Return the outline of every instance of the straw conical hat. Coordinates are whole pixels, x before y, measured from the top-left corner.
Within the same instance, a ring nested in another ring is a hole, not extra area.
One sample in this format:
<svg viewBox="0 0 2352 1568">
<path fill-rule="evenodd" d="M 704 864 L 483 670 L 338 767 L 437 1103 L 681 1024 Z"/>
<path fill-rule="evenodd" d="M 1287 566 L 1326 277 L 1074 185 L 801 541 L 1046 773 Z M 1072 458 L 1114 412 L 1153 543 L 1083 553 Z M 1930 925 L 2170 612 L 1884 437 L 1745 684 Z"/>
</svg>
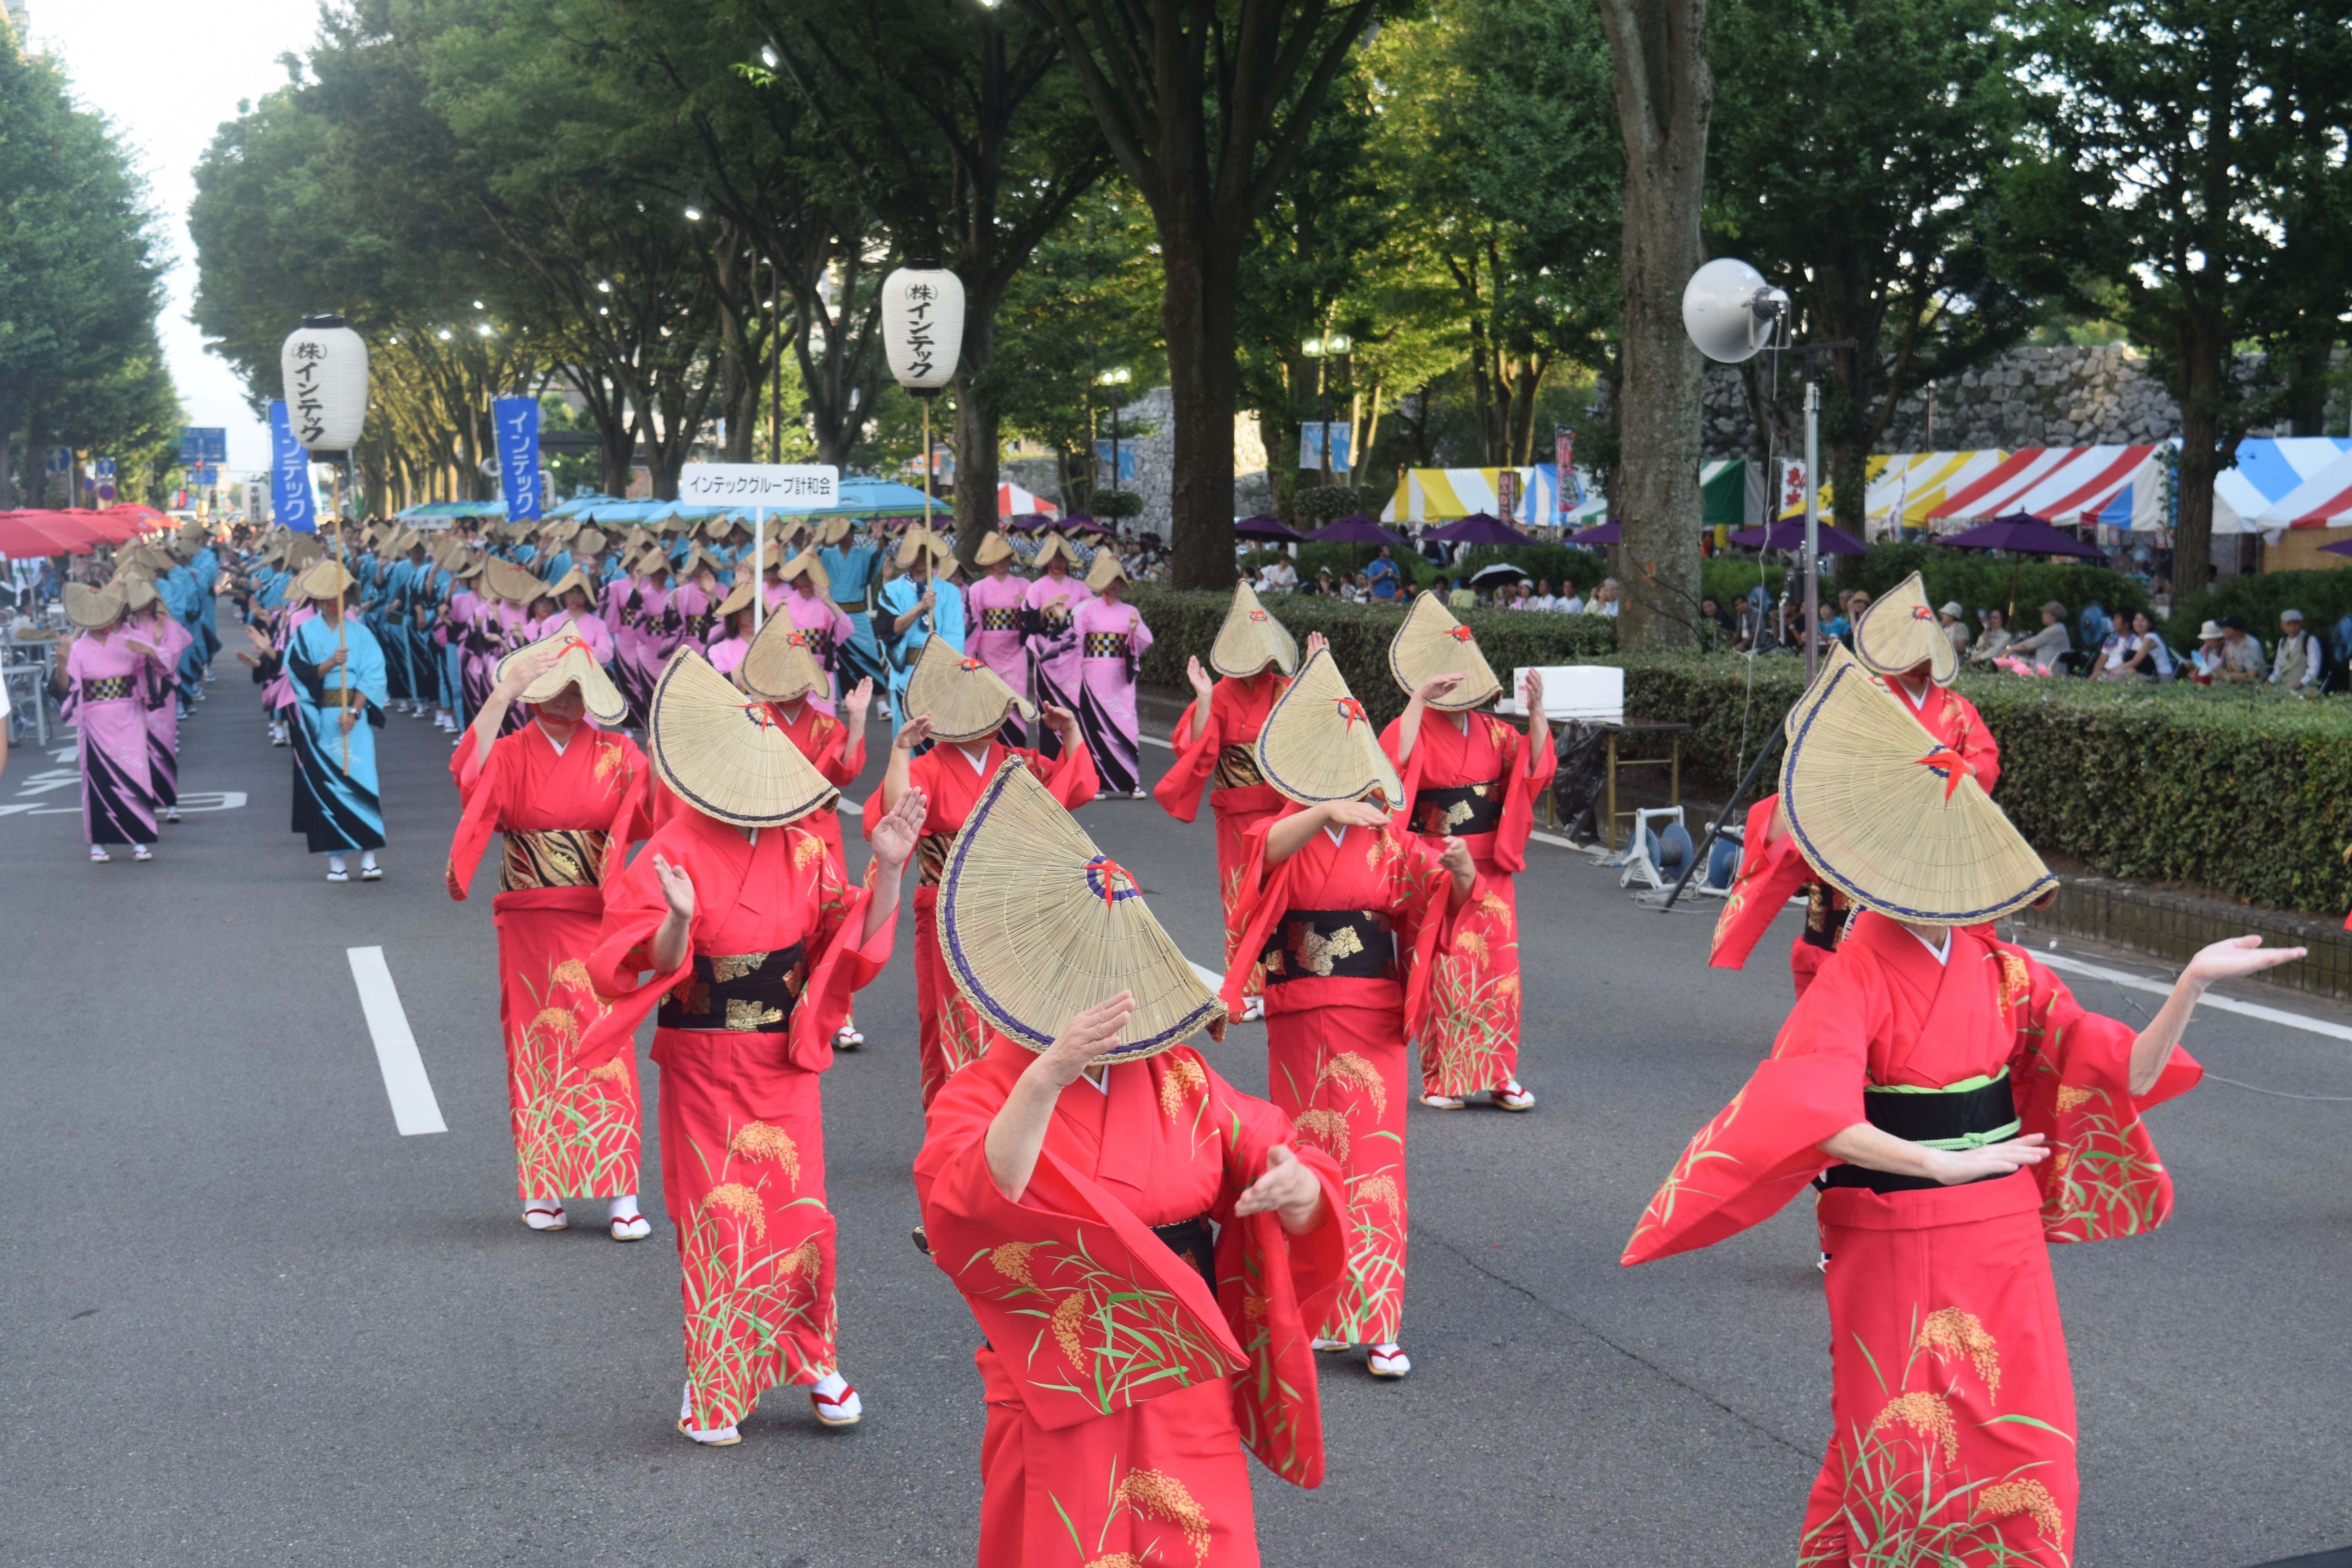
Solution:
<svg viewBox="0 0 2352 1568">
<path fill-rule="evenodd" d="M 682 582 L 692 577 L 698 570 L 707 568 L 716 574 L 726 570 L 726 563 L 719 561 L 699 544 L 690 545 L 688 552 L 678 562 L 674 570 L 675 578 Z"/>
<path fill-rule="evenodd" d="M 591 605 L 594 605 L 599 595 L 599 585 L 590 581 L 579 567 L 573 566 L 551 585 L 540 590 L 541 595 L 552 598 L 561 604 L 565 594 L 576 587 L 586 595 Z"/>
<path fill-rule="evenodd" d="M 84 584 L 68 583 L 64 591 L 64 601 L 68 617 L 75 626 L 89 629 L 100 629 L 110 624 L 125 612 L 125 599 L 112 588 L 94 589 Z"/>
<path fill-rule="evenodd" d="M 1255 747 L 1261 775 L 1283 795 L 1305 805 L 1359 798 L 1376 788 L 1391 810 L 1402 805 L 1404 786 L 1379 742 L 1378 734 L 1360 703 L 1355 699 L 1328 649 L 1319 649 L 1309 657 L 1270 710 Z"/>
<path fill-rule="evenodd" d="M 896 552 L 896 563 L 902 570 L 912 568 L 919 551 L 929 549 L 930 569 L 937 571 L 943 562 L 952 556 L 952 552 L 936 532 L 918 525 L 908 530 Z"/>
<path fill-rule="evenodd" d="M 2031 904 L 2055 889 L 2057 882 L 1955 752 L 1937 741 L 1843 647 L 1832 644 L 1828 662 L 1788 718 L 1789 749 L 1781 769 L 1780 798 L 1800 851 L 1818 873 L 1856 902 L 1898 919 L 1927 924 L 1969 925 L 1989 921 Z"/>
<path fill-rule="evenodd" d="M 572 548 L 576 554 L 601 555 L 606 548 L 607 541 L 602 532 L 593 528 L 583 528 L 572 540 Z"/>
<path fill-rule="evenodd" d="M 1071 1016 L 1123 991 L 1133 993 L 1137 1008 L 1113 1046 L 1097 1059 L 1109 1064 L 1137 1061 L 1171 1048 L 1223 1015 L 1225 1009 L 1150 913 L 1134 875 L 1104 855 L 1020 759 L 1008 757 L 995 773 L 956 837 L 942 876 L 939 902 L 940 948 L 959 988 L 996 1030 L 1034 1052 L 1047 1047 Z"/>
<path fill-rule="evenodd" d="M 537 649 L 554 649 L 561 655 L 556 663 L 520 695 L 520 700 L 531 705 L 544 702 L 559 695 L 566 686 L 578 683 L 588 712 L 601 725 L 610 727 L 621 723 L 627 716 L 627 702 L 596 661 L 588 645 L 581 638 L 572 618 L 567 615 L 554 623 L 545 637 L 499 659 L 494 678 L 502 681 L 515 662 Z"/>
<path fill-rule="evenodd" d="M 1502 691 L 1501 683 L 1485 659 L 1472 633 L 1458 622 L 1433 593 L 1425 591 L 1416 597 L 1390 647 L 1391 675 L 1409 695 L 1436 677 L 1460 672 L 1465 677 L 1446 698 L 1430 702 L 1427 706 L 1444 711 L 1464 711 L 1480 707 Z"/>
<path fill-rule="evenodd" d="M 767 700 L 740 692 L 698 654 L 683 648 L 673 657 L 653 691 L 648 721 L 648 748 L 659 776 L 679 796 L 705 815 L 742 826 L 770 826 L 790 823 L 835 803 L 839 794 L 806 759 L 779 724 Z"/>
<path fill-rule="evenodd" d="M 314 535 L 303 534 L 289 542 L 284 553 L 283 563 L 289 574 L 296 573 L 322 557 L 325 551 Z"/>
<path fill-rule="evenodd" d="M 783 563 L 779 572 L 780 581 L 790 583 L 803 576 L 809 578 L 820 596 L 830 596 L 830 578 L 813 548 L 797 553 Z"/>
<path fill-rule="evenodd" d="M 852 520 L 845 516 L 837 516 L 825 521 L 818 531 L 818 541 L 822 545 L 830 546 L 840 544 L 849 537 L 853 527 Z"/>
<path fill-rule="evenodd" d="M 1094 561 L 1085 579 L 1086 585 L 1091 592 L 1101 595 L 1114 579 L 1124 584 L 1131 584 L 1131 580 L 1115 552 L 1107 547 L 1096 551 Z"/>
<path fill-rule="evenodd" d="M 314 600 L 336 599 L 357 585 L 357 581 L 348 570 L 333 561 L 321 561 L 304 574 L 297 590 L 302 597 Z"/>
<path fill-rule="evenodd" d="M 715 613 L 722 619 L 751 608 L 756 578 L 749 573 L 740 573 L 735 582 L 719 601 Z"/>
<path fill-rule="evenodd" d="M 134 612 L 142 610 L 157 602 L 159 596 L 151 580 L 142 571 L 125 571 L 118 573 L 114 579 L 107 584 L 105 592 L 119 597 L 127 609 Z"/>
<path fill-rule="evenodd" d="M 830 681 L 814 659 L 807 636 L 785 616 L 771 616 L 753 641 L 737 672 L 744 688 L 754 695 L 777 702 L 789 703 L 814 693 L 823 697 L 830 693 Z"/>
<path fill-rule="evenodd" d="M 543 592 L 542 584 L 527 570 L 502 557 L 489 556 L 485 563 L 484 579 L 488 591 L 499 599 L 515 605 L 527 605 Z"/>
<path fill-rule="evenodd" d="M 486 556 L 470 552 L 461 550 L 450 559 L 447 568 L 455 580 L 467 581 L 481 576 L 486 571 Z"/>
<path fill-rule="evenodd" d="M 977 547 L 974 563 L 982 568 L 986 568 L 1000 561 L 1015 559 L 1015 554 L 1001 531 L 991 530 Z"/>
<path fill-rule="evenodd" d="M 1073 545 L 1057 531 L 1050 531 L 1039 542 L 1034 551 L 1030 563 L 1034 570 L 1043 573 L 1057 552 L 1074 571 L 1080 565 Z"/>
<path fill-rule="evenodd" d="M 1265 610 L 1251 587 L 1244 583 L 1237 584 L 1232 605 L 1211 650 L 1209 663 L 1221 675 L 1244 679 L 1255 676 L 1270 664 L 1287 676 L 1298 668 L 1298 647 L 1288 628 Z"/>
<path fill-rule="evenodd" d="M 935 738 L 950 742 L 977 740 L 994 734 L 1009 710 L 1018 711 L 1024 721 L 1034 718 L 1035 707 L 1008 685 L 982 659 L 961 656 L 944 637 L 934 636 L 925 643 L 903 700 L 901 711 L 908 716 L 929 716 Z"/>
<path fill-rule="evenodd" d="M 1931 678 L 1937 684 L 1949 684 L 1958 670 L 1958 655 L 1926 595 L 1920 574 L 1914 572 L 1885 595 L 1876 599 L 1864 611 L 1853 630 L 1853 651 L 1864 667 L 1882 676 L 1895 676 L 1927 662 Z"/>
</svg>

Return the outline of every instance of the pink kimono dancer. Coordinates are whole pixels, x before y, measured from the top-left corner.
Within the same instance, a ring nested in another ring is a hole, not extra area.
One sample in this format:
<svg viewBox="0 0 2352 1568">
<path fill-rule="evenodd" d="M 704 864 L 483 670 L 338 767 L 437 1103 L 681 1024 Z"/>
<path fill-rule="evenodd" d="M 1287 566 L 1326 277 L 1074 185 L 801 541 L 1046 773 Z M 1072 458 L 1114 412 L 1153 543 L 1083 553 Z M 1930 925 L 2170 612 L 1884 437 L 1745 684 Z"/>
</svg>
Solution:
<svg viewBox="0 0 2352 1568">
<path fill-rule="evenodd" d="M 182 625 L 167 618 L 146 629 L 164 661 L 160 668 L 151 666 L 146 672 L 143 698 L 150 746 L 151 794 L 155 806 L 172 820 L 177 820 L 177 765 L 179 681 L 176 673 L 181 657 L 195 640 Z"/>
<path fill-rule="evenodd" d="M 1134 673 L 1136 658 L 1152 643 L 1151 633 L 1129 606 L 1096 601 L 1081 607 L 1076 620 L 1082 648 L 1076 712 L 1087 744 L 1094 756 L 1104 794 L 1134 795 L 1141 793 L 1139 736 Z"/>
<path fill-rule="evenodd" d="M 139 658 L 124 650 L 109 649 L 86 661 L 82 651 L 95 639 L 85 638 L 76 644 L 68 667 L 76 671 L 73 688 L 62 707 L 64 719 L 77 726 L 86 842 L 93 846 L 154 844 L 158 832 L 151 770 L 151 743 L 144 701 L 135 674 L 106 675 L 81 672 L 85 663 L 109 667 Z M 91 691 L 113 691 L 119 683 L 123 694 L 90 699 Z"/>
</svg>

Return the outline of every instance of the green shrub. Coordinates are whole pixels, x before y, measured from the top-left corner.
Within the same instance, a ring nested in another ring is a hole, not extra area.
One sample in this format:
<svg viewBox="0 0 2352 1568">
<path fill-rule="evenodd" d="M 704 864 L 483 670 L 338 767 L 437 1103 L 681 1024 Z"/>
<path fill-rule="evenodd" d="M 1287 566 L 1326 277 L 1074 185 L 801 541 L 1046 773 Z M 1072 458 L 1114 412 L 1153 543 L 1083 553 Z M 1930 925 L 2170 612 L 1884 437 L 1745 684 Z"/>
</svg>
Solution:
<svg viewBox="0 0 2352 1568">
<path fill-rule="evenodd" d="M 1303 645 L 1310 632 L 1323 632 L 1343 675 L 1375 722 L 1383 725 L 1402 712 L 1406 700 L 1388 670 L 1388 647 L 1402 620 L 1401 608 L 1354 604 L 1313 595 L 1271 595 L 1265 605 Z M 1461 617 L 1476 636 L 1487 662 L 1507 681 L 1513 668 L 1584 662 L 1614 650 L 1616 623 L 1609 617 L 1525 612 L 1472 611 Z M 1230 595 L 1138 584 L 1132 599 L 1156 638 L 1140 661 L 1143 682 L 1183 689 L 1187 658 L 1199 656 L 1204 662 L 1231 605 Z"/>
<path fill-rule="evenodd" d="M 2335 917 L 2352 903 L 2352 875 L 2342 857 L 2352 832 L 2352 700 L 2298 700 L 2260 689 L 2122 684 L 1967 674 L 1958 688 L 1976 704 L 2001 747 L 2002 774 L 1994 797 L 2037 849 L 2076 858 L 2102 874 L 2151 882 L 2196 884 L 2249 902 Z M 1683 739 L 1685 765 L 1695 775 L 1727 786 L 1802 689 L 1800 660 L 1680 654 L 1609 657 L 1627 669 L 1628 713 L 1694 724 Z"/>
<path fill-rule="evenodd" d="M 1925 542 L 1876 544 L 1864 556 L 1838 558 L 1856 563 L 1852 580 L 1823 580 L 1822 598 L 1833 603 L 1837 593 L 1857 585 L 1875 597 L 1890 590 L 1914 571 L 1921 573 L 1929 602 L 1937 606 L 1956 600 L 1962 605 L 1972 634 L 1981 628 L 1980 613 L 1990 607 L 2008 612 L 2011 602 L 2011 562 Z M 2105 567 L 2017 563 L 2014 599 L 2019 617 L 2013 627 L 2023 633 L 2040 628 L 2039 606 L 2053 600 L 2067 605 L 2069 632 L 2075 634 L 2082 610 L 2093 602 L 2120 619 L 2149 605 L 2146 590 L 2133 579 Z M 1752 561 L 1720 555 L 1702 562 L 1702 589 L 1727 608 L 1762 579 L 1777 599 L 1786 570 L 1777 557 L 1768 569 Z"/>
<path fill-rule="evenodd" d="M 1300 524 L 1300 531 L 1307 531 L 1339 518 L 1361 513 L 1377 518 L 1393 495 L 1392 488 L 1350 486 L 1343 484 L 1324 485 L 1305 479 L 1292 497 L 1293 510 Z"/>
<path fill-rule="evenodd" d="M 2231 614 L 2244 616 L 2250 634 L 2263 638 L 2267 647 L 2276 644 L 2280 612 L 2293 606 L 2305 612 L 2307 630 L 2327 639 L 2338 617 L 2352 611 L 2352 570 L 2307 570 L 2241 575 L 2221 580 L 2204 592 L 2189 596 L 2179 606 L 2165 629 L 2167 638 L 2181 648 L 2194 647 L 2197 631 L 2206 618 L 2218 621 Z"/>
</svg>

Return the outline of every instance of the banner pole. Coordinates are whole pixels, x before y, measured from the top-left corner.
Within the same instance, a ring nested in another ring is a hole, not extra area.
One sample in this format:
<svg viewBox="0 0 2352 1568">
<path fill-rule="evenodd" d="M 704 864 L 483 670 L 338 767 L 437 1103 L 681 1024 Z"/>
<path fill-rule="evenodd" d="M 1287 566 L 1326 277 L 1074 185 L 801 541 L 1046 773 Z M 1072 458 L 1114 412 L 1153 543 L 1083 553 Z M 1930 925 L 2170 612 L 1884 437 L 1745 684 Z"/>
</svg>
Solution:
<svg viewBox="0 0 2352 1568">
<path fill-rule="evenodd" d="M 751 560 L 752 602 L 754 612 L 754 626 L 755 638 L 764 624 L 764 506 L 755 506 L 754 550 Z"/>
<path fill-rule="evenodd" d="M 349 726 L 340 721 L 349 716 L 350 670 L 346 656 L 339 668 L 339 726 L 341 746 L 341 772 L 348 778 L 350 772 Z M 339 570 L 344 570 L 344 552 L 341 511 L 342 476 L 341 465 L 335 466 L 331 490 L 336 560 Z M 339 588 L 337 597 L 338 654 L 347 656 L 347 607 Z"/>
</svg>

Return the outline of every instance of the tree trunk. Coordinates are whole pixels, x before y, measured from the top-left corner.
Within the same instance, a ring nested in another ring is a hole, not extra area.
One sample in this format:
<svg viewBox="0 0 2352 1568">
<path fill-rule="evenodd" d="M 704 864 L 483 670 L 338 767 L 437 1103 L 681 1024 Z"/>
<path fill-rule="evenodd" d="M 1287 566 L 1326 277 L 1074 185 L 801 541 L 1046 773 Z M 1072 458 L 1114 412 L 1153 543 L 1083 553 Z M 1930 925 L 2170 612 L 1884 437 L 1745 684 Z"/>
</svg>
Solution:
<svg viewBox="0 0 2352 1568">
<path fill-rule="evenodd" d="M 1171 489 L 1170 526 L 1174 587 L 1229 590 L 1233 583 L 1234 420 L 1238 391 L 1236 302 L 1242 233 L 1228 233 L 1206 213 L 1207 191 L 1195 187 L 1179 210 L 1159 222 L 1165 279 L 1162 311 L 1172 395 Z"/>
<path fill-rule="evenodd" d="M 1706 0 L 1601 0 L 1612 60 L 1615 103 L 1625 149 L 1624 213 L 1622 254 L 1622 378 L 1615 408 L 1622 455 L 1612 497 L 1622 525 L 1623 602 L 1618 636 L 1624 647 L 1679 646 L 1693 640 L 1699 582 L 1700 355 L 1682 329 L 1680 300 L 1685 283 L 1704 258 L 1698 222 L 1714 84 L 1706 56 Z"/>
<path fill-rule="evenodd" d="M 2174 537 L 2172 582 L 2175 605 L 2208 586 L 2211 574 L 2213 483 L 2225 460 L 2235 455 L 2235 438 L 2223 445 L 2218 432 L 2223 380 L 2230 373 L 2233 345 L 2222 325 L 2194 312 L 2176 329 L 2175 339 L 2185 352 L 2177 354 L 2180 384 L 2177 389 L 2181 422 L 2181 452 L 2178 469 L 2179 504 Z"/>
<path fill-rule="evenodd" d="M 956 458 L 955 514 L 959 558 L 975 579 L 979 573 L 974 557 L 987 532 L 997 526 L 996 500 L 1000 476 L 1001 412 L 987 375 L 993 363 L 994 322 L 1002 300 L 1002 289 L 967 286 L 967 307 L 957 386 L 954 439 Z"/>
<path fill-rule="evenodd" d="M 48 416 L 46 408 L 37 397 L 33 402 L 26 421 L 26 493 L 29 499 L 26 504 L 35 510 L 49 506 L 47 460 L 50 432 Z"/>
</svg>

